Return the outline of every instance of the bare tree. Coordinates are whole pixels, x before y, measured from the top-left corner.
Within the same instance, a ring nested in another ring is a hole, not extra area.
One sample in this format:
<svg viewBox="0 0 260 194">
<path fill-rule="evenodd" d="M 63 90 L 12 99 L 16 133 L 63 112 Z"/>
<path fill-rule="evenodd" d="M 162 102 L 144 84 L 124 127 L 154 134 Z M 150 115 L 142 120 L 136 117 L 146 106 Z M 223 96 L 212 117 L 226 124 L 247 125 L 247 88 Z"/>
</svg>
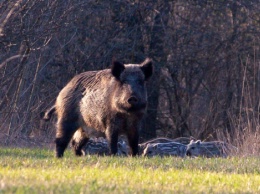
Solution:
<svg viewBox="0 0 260 194">
<path fill-rule="evenodd" d="M 145 139 L 157 136 L 167 136 L 171 137 L 186 136 L 192 136 L 203 139 L 224 139 L 240 145 L 247 141 L 246 137 L 250 134 L 258 140 L 255 134 L 259 133 L 260 109 L 259 20 L 259 3 L 255 0 L 245 1 L 241 0 L 215 1 L 180 0 L 170 1 L 163 0 L 153 1 L 117 1 L 71 0 L 65 1 L 5 0 L 0 2 L 0 80 L 0 137 L 3 143 L 7 144 L 21 141 L 26 142 L 41 138 L 37 143 L 46 141 L 52 137 L 54 125 L 39 122 L 39 114 L 53 104 L 59 91 L 74 75 L 84 71 L 108 68 L 113 57 L 128 63 L 133 62 L 138 63 L 148 56 L 155 60 L 155 73 L 148 87 L 149 104 L 141 135 Z"/>
</svg>

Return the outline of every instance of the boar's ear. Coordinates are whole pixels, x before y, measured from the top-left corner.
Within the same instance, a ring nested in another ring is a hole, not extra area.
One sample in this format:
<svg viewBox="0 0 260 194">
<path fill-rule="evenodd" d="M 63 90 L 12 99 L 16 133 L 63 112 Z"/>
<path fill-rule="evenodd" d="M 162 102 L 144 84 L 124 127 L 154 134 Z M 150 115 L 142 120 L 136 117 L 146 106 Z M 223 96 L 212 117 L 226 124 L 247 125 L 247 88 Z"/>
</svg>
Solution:
<svg viewBox="0 0 260 194">
<path fill-rule="evenodd" d="M 124 64 L 121 63 L 117 61 L 113 61 L 112 64 L 111 71 L 112 75 L 118 79 L 120 79 L 120 76 L 122 72 L 123 72 L 125 68 Z"/>
<path fill-rule="evenodd" d="M 145 80 L 147 80 L 152 76 L 153 72 L 153 66 L 152 62 L 153 63 L 151 59 L 147 58 L 141 65 L 141 69 L 143 72 L 145 76 Z"/>
</svg>

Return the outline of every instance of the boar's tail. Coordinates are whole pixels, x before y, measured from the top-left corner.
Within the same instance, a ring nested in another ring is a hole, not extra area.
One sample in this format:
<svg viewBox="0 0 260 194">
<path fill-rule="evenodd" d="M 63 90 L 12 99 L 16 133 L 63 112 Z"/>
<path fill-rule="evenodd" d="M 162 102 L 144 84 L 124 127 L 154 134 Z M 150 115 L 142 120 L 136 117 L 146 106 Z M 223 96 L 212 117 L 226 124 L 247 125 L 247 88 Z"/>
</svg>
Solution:
<svg viewBox="0 0 260 194">
<path fill-rule="evenodd" d="M 54 105 L 45 112 L 41 112 L 40 115 L 41 119 L 46 120 L 44 121 L 49 121 L 51 119 L 52 115 L 56 110 L 55 105 Z"/>
</svg>

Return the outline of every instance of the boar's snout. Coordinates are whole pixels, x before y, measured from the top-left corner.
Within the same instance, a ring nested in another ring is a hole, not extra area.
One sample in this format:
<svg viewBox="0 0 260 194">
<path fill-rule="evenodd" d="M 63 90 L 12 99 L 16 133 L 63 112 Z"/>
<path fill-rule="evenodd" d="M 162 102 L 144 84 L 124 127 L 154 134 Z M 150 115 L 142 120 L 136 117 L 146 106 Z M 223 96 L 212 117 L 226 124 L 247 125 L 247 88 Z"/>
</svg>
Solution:
<svg viewBox="0 0 260 194">
<path fill-rule="evenodd" d="M 146 100 L 142 99 L 136 95 L 131 95 L 130 97 L 126 99 L 126 103 L 129 104 L 125 107 L 129 107 L 126 109 L 131 112 L 134 111 L 134 112 L 137 111 L 143 111 L 146 107 L 147 103 Z"/>
<path fill-rule="evenodd" d="M 131 105 L 133 105 L 133 106 L 138 104 L 138 100 L 137 97 L 133 96 L 132 96 L 128 99 L 128 103 Z"/>
</svg>

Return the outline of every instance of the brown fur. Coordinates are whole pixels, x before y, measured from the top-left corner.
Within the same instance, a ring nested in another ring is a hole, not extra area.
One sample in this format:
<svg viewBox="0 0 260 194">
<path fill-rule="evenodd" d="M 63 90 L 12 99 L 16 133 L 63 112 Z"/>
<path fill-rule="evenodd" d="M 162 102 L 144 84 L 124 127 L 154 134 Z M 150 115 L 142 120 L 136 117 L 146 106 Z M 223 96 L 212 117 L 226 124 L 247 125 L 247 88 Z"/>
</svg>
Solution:
<svg viewBox="0 0 260 194">
<path fill-rule="evenodd" d="M 81 155 L 81 149 L 87 141 L 88 135 L 94 131 L 105 135 L 108 141 L 111 154 L 117 154 L 117 147 L 118 135 L 122 133 L 126 134 L 129 143 L 131 156 L 138 154 L 138 133 L 140 126 L 141 120 L 145 112 L 147 101 L 147 97 L 145 83 L 152 74 L 152 62 L 148 59 L 139 65 L 134 64 L 124 65 L 118 62 L 114 62 L 112 68 L 99 71 L 84 72 L 74 77 L 61 91 L 56 99 L 55 110 L 57 117 L 56 144 L 56 156 L 61 158 L 69 142 L 76 131 L 77 138 L 73 138 L 73 145 L 76 155 Z M 52 108 L 52 113 L 54 112 Z"/>
</svg>

